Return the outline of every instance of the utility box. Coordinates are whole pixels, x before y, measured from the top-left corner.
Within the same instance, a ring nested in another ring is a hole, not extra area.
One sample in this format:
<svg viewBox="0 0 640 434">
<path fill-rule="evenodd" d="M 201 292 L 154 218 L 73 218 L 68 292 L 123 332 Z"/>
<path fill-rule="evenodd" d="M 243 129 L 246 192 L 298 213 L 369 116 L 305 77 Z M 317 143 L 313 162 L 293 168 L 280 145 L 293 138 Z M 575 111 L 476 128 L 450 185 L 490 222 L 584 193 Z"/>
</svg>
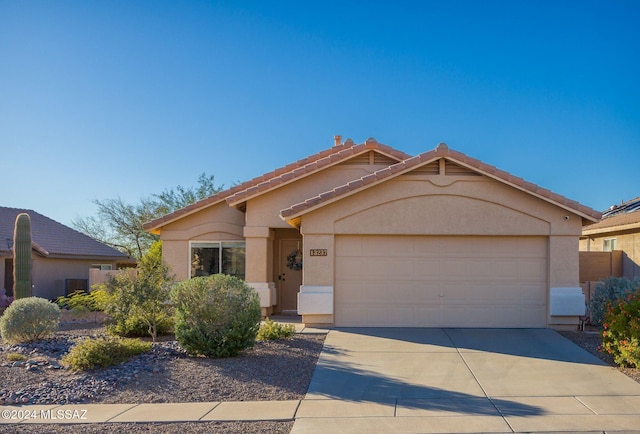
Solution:
<svg viewBox="0 0 640 434">
<path fill-rule="evenodd" d="M 550 288 L 549 313 L 552 316 L 581 316 L 585 315 L 586 309 L 586 300 L 581 287 L 562 287 L 560 288 Z"/>
</svg>

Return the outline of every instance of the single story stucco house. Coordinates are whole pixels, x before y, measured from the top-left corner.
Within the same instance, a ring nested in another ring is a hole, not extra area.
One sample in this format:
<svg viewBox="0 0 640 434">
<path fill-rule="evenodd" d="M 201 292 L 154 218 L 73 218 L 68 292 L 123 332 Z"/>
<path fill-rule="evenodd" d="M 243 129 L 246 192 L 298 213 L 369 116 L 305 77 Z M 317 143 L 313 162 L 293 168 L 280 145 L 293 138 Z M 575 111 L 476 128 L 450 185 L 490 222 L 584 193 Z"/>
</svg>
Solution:
<svg viewBox="0 0 640 434">
<path fill-rule="evenodd" d="M 633 199 L 611 207 L 603 213 L 602 221 L 584 227 L 580 241 L 580 252 L 618 252 L 620 256 L 620 275 L 631 279 L 640 278 L 640 196 Z"/>
<path fill-rule="evenodd" d="M 66 295 L 76 290 L 88 290 L 90 270 L 115 270 L 121 266 L 135 266 L 136 261 L 125 254 L 90 237 L 32 210 L 7 207 L 0 207 L 0 280 L 8 296 L 13 296 L 13 240 L 15 220 L 20 213 L 27 213 L 31 218 L 32 241 L 32 295 L 52 299 Z"/>
<path fill-rule="evenodd" d="M 146 224 L 144 228 L 162 238 L 164 259 L 180 279 L 220 272 L 241 276 L 259 293 L 264 313 L 296 311 L 306 324 L 344 326 L 507 327 L 574 327 L 583 311 L 584 299 L 578 285 L 578 242 L 583 225 L 599 221 L 601 213 L 440 144 L 436 149 L 413 157 L 370 138 L 360 145 L 336 136 L 333 147 L 234 187 Z"/>
</svg>

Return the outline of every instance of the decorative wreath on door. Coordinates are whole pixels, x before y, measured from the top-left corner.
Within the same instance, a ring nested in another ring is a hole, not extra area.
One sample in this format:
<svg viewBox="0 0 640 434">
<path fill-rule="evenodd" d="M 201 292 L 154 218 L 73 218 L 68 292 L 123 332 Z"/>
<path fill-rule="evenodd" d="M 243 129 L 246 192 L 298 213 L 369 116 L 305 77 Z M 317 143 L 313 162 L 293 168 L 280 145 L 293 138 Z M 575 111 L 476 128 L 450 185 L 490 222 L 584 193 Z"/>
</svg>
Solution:
<svg viewBox="0 0 640 434">
<path fill-rule="evenodd" d="M 293 251 L 287 256 L 287 267 L 292 270 L 301 270 L 302 268 L 302 251 L 299 249 L 297 249 Z"/>
</svg>

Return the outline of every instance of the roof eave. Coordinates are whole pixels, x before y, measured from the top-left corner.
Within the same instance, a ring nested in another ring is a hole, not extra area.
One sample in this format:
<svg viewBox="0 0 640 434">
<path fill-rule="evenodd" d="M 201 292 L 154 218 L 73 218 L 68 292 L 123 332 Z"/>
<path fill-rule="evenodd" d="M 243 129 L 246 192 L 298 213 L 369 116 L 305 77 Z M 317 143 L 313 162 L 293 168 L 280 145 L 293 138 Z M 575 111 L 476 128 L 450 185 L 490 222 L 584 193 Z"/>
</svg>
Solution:
<svg viewBox="0 0 640 434">
<path fill-rule="evenodd" d="M 273 179 L 285 177 L 287 175 L 291 175 L 282 182 L 260 189 L 258 186 L 251 187 L 256 189 L 255 193 L 248 195 L 242 195 L 247 189 L 230 196 L 226 199 L 229 206 L 244 210 L 246 202 L 271 191 L 298 181 L 328 168 L 333 167 L 350 159 L 371 151 L 374 151 L 393 159 L 399 163 L 403 161 L 398 159 L 398 156 L 389 151 L 384 150 L 393 148 L 368 140 L 367 142 L 346 149 L 360 148 L 358 151 L 351 154 L 347 154 L 342 158 L 331 161 L 327 164 L 317 165 L 317 160 L 291 171 L 282 174 L 269 180 L 264 182 L 264 184 L 270 183 Z M 315 166 L 314 170 L 306 170 L 300 175 L 292 175 L 296 170 L 303 169 L 308 166 Z M 324 157 L 329 159 L 337 153 Z M 412 158 L 407 154 L 403 154 L 404 157 Z M 240 196 L 237 200 L 233 198 Z"/>
<path fill-rule="evenodd" d="M 598 228 L 592 229 L 585 228 L 582 234 L 583 236 L 596 235 L 615 232 L 620 232 L 637 229 L 640 229 L 640 222 L 635 222 L 637 223 L 624 224 Z"/>
</svg>

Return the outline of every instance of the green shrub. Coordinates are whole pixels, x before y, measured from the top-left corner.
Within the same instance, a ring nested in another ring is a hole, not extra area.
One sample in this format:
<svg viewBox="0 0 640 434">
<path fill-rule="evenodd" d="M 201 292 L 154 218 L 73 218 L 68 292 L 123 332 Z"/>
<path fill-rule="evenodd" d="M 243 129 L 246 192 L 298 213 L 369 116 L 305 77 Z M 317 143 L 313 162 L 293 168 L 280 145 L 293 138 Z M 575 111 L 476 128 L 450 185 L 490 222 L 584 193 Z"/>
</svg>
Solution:
<svg viewBox="0 0 640 434">
<path fill-rule="evenodd" d="M 171 300 L 176 311 L 175 334 L 177 340 L 183 348 L 193 355 L 203 355 L 209 357 L 233 357 L 245 349 L 254 345 L 259 326 L 261 311 L 257 293 L 243 281 L 233 276 L 218 274 L 206 277 L 198 277 L 176 284 L 171 293 Z"/>
<path fill-rule="evenodd" d="M 633 282 L 624 277 L 609 277 L 597 283 L 593 294 L 589 303 L 589 313 L 591 324 L 597 326 L 601 326 L 609 304 L 614 303 L 627 297 L 631 293 L 637 291 L 640 287 L 640 280 L 636 278 Z"/>
<path fill-rule="evenodd" d="M 121 321 L 108 321 L 106 325 L 106 331 L 113 335 L 124 337 L 143 337 L 151 335 L 148 323 L 145 319 L 133 312 L 128 315 L 123 317 Z M 174 322 L 173 317 L 165 314 L 161 317 L 156 318 L 156 336 L 169 334 L 172 332 Z"/>
<path fill-rule="evenodd" d="M 640 368 L 640 291 L 636 291 L 628 295 L 626 299 L 611 304 L 608 308 L 603 325 L 604 329 L 601 333 L 602 339 L 602 349 L 613 356 L 615 362 L 619 365 Z"/>
<path fill-rule="evenodd" d="M 148 252 L 140 261 L 137 275 L 122 271 L 100 287 L 103 293 L 100 305 L 111 319 L 111 323 L 108 327 L 109 332 L 122 336 L 135 336 L 150 335 L 155 342 L 157 335 L 168 333 L 172 327 L 172 321 L 171 306 L 168 302 L 173 279 L 169 272 L 169 268 L 162 262 L 162 242 L 156 242 L 151 247 Z"/>
<path fill-rule="evenodd" d="M 42 339 L 54 334 L 59 329 L 60 313 L 60 308 L 54 303 L 52 303 L 45 299 L 36 297 L 29 297 L 16 300 L 6 309 L 0 320 L 0 334 L 5 341 L 12 343 L 24 342 Z"/>
<path fill-rule="evenodd" d="M 86 318 L 93 312 L 99 312 L 103 310 L 102 307 L 105 291 L 101 290 L 93 291 L 89 293 L 83 290 L 77 290 L 67 296 L 58 297 L 55 301 L 61 309 L 69 310 L 74 317 L 82 318 Z M 98 316 L 94 316 L 94 322 L 97 317 Z"/>
<path fill-rule="evenodd" d="M 295 333 L 295 326 L 292 324 L 284 324 L 277 323 L 268 318 L 264 322 L 260 327 L 257 336 L 257 340 L 267 340 L 290 339 Z"/>
<path fill-rule="evenodd" d="M 136 355 L 144 353 L 151 349 L 151 343 L 129 338 L 109 337 L 96 339 L 88 338 L 82 339 L 72 346 L 68 353 L 64 355 L 61 361 L 63 365 L 68 366 L 75 371 L 80 371 L 91 370 L 97 368 L 103 368 L 121 363 Z"/>
</svg>

